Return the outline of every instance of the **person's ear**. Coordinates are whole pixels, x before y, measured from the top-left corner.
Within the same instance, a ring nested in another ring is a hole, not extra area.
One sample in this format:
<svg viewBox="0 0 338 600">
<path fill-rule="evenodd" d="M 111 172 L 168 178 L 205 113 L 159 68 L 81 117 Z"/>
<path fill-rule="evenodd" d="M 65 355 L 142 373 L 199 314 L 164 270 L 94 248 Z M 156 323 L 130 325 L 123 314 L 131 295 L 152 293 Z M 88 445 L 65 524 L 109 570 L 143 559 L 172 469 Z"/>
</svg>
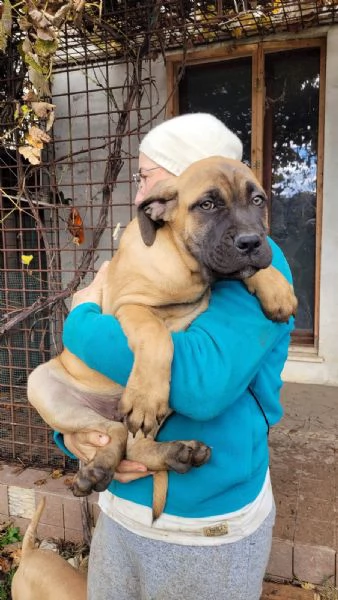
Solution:
<svg viewBox="0 0 338 600">
<path fill-rule="evenodd" d="M 156 233 L 157 229 L 164 225 L 165 221 L 169 221 L 172 217 L 173 212 L 177 205 L 178 199 L 177 189 L 175 184 L 171 179 L 158 182 L 153 188 L 149 194 L 138 207 L 137 212 L 138 221 L 141 234 L 143 241 L 147 246 L 151 246 L 154 242 L 156 238 Z"/>
</svg>

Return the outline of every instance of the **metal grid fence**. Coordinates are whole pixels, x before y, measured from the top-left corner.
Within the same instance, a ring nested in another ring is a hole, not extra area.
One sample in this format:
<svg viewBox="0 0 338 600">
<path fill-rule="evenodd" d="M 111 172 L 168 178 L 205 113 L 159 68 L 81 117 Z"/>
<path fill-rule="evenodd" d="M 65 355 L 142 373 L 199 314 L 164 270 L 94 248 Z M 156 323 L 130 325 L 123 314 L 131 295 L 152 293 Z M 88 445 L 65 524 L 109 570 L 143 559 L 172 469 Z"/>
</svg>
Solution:
<svg viewBox="0 0 338 600">
<path fill-rule="evenodd" d="M 41 164 L 32 167 L 17 151 L 19 132 L 13 122 L 17 99 L 26 93 L 25 70 L 15 44 L 10 42 L 6 54 L 0 54 L 0 130 L 7 133 L 0 145 L 0 453 L 2 460 L 15 460 L 24 465 L 73 467 L 54 446 L 51 432 L 27 403 L 25 390 L 28 373 L 41 362 L 60 351 L 62 324 L 69 307 L 69 296 L 80 284 L 85 286 L 102 261 L 110 257 L 118 241 L 118 227 L 121 231 L 132 216 L 132 173 L 135 167 L 139 139 L 157 119 L 163 119 L 165 114 L 165 73 L 162 57 L 167 50 L 252 36 L 334 23 L 337 19 L 338 6 L 334 0 L 257 2 L 171 0 L 161 4 L 155 0 L 147 2 L 110 0 L 103 3 L 103 13 L 96 23 L 90 9 L 85 13 L 82 29 L 65 28 L 57 55 L 53 84 L 52 102 L 57 106 L 51 142 L 43 151 Z"/>
</svg>

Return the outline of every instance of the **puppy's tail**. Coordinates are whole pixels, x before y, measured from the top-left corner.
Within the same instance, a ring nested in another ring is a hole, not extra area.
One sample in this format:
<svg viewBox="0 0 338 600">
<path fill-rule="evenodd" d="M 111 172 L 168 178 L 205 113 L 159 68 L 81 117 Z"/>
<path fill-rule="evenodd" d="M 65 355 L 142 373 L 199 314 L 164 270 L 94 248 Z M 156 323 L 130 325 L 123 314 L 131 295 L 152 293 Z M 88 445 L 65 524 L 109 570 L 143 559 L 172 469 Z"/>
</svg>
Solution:
<svg viewBox="0 0 338 600">
<path fill-rule="evenodd" d="M 165 506 L 167 496 L 168 484 L 168 471 L 158 471 L 153 476 L 153 521 L 159 518 L 163 511 Z"/>
<path fill-rule="evenodd" d="M 45 506 L 45 496 L 40 501 L 38 506 L 26 531 L 23 539 L 22 546 L 22 558 L 27 554 L 32 550 L 33 550 L 35 545 L 36 531 L 40 518 Z"/>
</svg>

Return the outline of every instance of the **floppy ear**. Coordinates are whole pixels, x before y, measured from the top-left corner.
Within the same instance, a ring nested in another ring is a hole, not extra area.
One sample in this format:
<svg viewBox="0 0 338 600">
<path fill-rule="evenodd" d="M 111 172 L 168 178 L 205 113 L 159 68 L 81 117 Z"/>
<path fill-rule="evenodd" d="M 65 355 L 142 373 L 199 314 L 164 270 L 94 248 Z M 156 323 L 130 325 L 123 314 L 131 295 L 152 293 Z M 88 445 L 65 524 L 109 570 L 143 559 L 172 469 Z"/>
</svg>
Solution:
<svg viewBox="0 0 338 600">
<path fill-rule="evenodd" d="M 149 194 L 138 207 L 137 214 L 140 231 L 143 241 L 147 246 L 151 246 L 155 241 L 157 229 L 163 226 L 166 221 L 170 221 L 174 209 L 177 205 L 178 197 L 176 186 L 166 180 L 159 182 L 154 187 Z"/>
</svg>

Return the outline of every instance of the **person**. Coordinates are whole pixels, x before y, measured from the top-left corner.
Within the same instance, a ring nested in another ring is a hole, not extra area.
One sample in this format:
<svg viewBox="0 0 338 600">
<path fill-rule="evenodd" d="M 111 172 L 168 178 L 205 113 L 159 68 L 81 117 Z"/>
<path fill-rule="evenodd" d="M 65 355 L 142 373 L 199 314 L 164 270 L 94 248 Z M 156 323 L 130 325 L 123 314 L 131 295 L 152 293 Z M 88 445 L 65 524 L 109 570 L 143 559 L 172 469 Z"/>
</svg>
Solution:
<svg viewBox="0 0 338 600">
<path fill-rule="evenodd" d="M 125 460 L 121 463 L 109 488 L 99 496 L 100 513 L 91 544 L 88 581 L 88 600 L 211 600 L 259 600 L 270 551 L 275 514 L 269 471 L 268 430 L 280 420 L 282 413 L 280 400 L 281 374 L 287 355 L 293 319 L 283 324 L 272 322 L 264 316 L 257 298 L 251 295 L 241 281 L 227 280 L 213 284 L 209 307 L 184 331 L 173 333 L 174 353 L 169 403 L 174 412 L 160 430 L 157 440 L 199 439 L 213 448 L 209 462 L 200 468 L 193 468 L 185 475 L 169 472 L 168 496 L 164 512 L 155 523 L 151 524 L 152 477 L 143 465 Z M 202 112 L 175 117 L 156 126 L 141 140 L 138 172 L 134 178 L 138 187 L 135 204 L 139 204 L 157 181 L 179 174 L 192 163 L 208 156 L 218 155 L 242 160 L 242 143 L 217 117 Z M 100 295 L 106 267 L 104 263 L 92 284 L 74 295 L 73 307 L 64 325 L 64 345 L 89 366 L 125 386 L 132 367 L 133 357 L 117 318 L 101 313 Z M 56 442 L 66 453 L 88 461 L 97 447 L 107 443 L 107 437 L 96 432 L 84 434 L 55 435 Z M 270 239 L 273 255 L 273 264 L 291 282 L 291 273 L 284 255 Z"/>
</svg>

